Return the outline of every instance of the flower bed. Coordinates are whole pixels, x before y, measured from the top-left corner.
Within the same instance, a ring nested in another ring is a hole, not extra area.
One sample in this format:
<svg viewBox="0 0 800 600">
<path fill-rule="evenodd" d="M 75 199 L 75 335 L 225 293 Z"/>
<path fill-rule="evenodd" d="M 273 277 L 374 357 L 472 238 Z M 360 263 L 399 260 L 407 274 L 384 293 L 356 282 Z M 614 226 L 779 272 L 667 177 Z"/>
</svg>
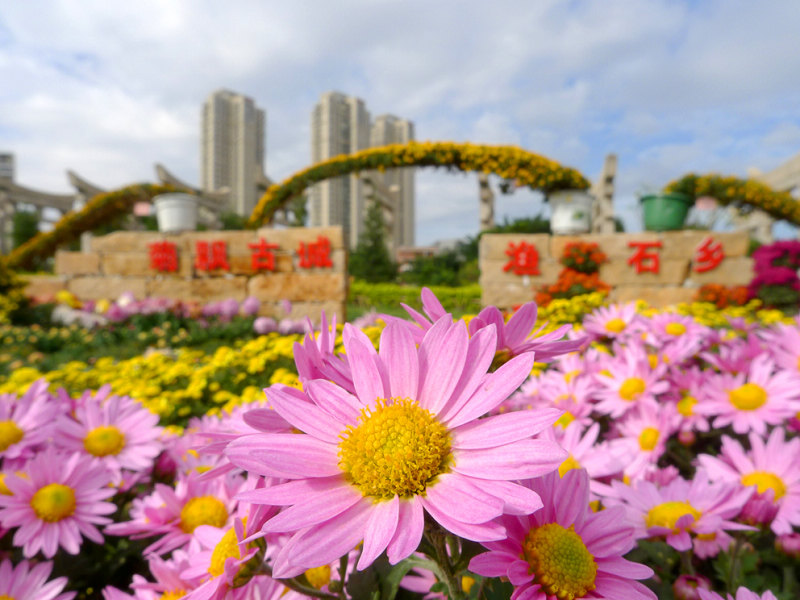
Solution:
<svg viewBox="0 0 800 600">
<path fill-rule="evenodd" d="M 101 597 L 107 600 L 168 598 L 356 598 L 437 595 L 455 598 L 683 598 L 701 587 L 703 599 L 744 586 L 768 597 L 795 598 L 800 591 L 794 578 L 800 523 L 800 371 L 800 325 L 754 303 L 721 311 L 710 304 L 685 305 L 665 313 L 641 305 L 601 306 L 600 294 L 553 302 L 545 309 L 525 304 L 508 320 L 494 307 L 454 322 L 431 292 L 422 290 L 422 308 L 409 319 L 385 316 L 386 327 L 341 327 L 288 336 L 272 333 L 207 353 L 197 350 L 164 351 L 123 361 L 68 363 L 48 372 L 25 366 L 0 379 L 0 551 L 0 597 Z"/>
</svg>

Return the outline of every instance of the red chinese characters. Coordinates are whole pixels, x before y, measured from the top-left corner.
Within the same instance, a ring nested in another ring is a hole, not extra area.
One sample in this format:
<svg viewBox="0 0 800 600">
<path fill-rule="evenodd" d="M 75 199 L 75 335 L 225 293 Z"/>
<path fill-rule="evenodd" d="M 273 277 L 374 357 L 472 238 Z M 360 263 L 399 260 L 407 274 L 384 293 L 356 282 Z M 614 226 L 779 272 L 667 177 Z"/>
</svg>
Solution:
<svg viewBox="0 0 800 600">
<path fill-rule="evenodd" d="M 693 260 L 694 265 L 692 269 L 696 272 L 701 273 L 710 271 L 716 268 L 721 263 L 725 256 L 722 243 L 714 240 L 710 235 L 696 248 Z"/>
<path fill-rule="evenodd" d="M 196 241 L 196 249 L 195 268 L 199 271 L 210 271 L 219 269 L 228 271 L 230 268 L 227 257 L 227 246 L 224 240 L 211 242 L 201 241 Z"/>
<path fill-rule="evenodd" d="M 660 269 L 660 257 L 658 251 L 662 246 L 661 241 L 647 241 L 643 242 L 631 241 L 628 246 L 636 249 L 633 255 L 628 259 L 627 264 L 633 266 L 638 274 L 648 272 L 659 273 Z"/>
<path fill-rule="evenodd" d="M 275 255 L 273 250 L 278 249 L 280 245 L 274 244 L 269 244 L 263 237 L 256 243 L 247 244 L 251 251 L 251 267 L 253 271 L 275 271 Z"/>
<path fill-rule="evenodd" d="M 503 268 L 503 272 L 507 272 L 511 270 L 517 275 L 539 275 L 539 255 L 535 246 L 524 241 L 517 244 L 510 242 L 504 253 L 511 258 Z"/>
<path fill-rule="evenodd" d="M 330 255 L 331 247 L 329 239 L 324 236 L 318 236 L 317 241 L 306 243 L 301 241 L 298 248 L 299 262 L 299 268 L 328 267 L 333 267 Z"/>
<path fill-rule="evenodd" d="M 175 272 L 178 268 L 178 264 L 177 247 L 173 242 L 165 241 L 150 243 L 149 248 L 150 268 L 159 272 Z"/>
</svg>

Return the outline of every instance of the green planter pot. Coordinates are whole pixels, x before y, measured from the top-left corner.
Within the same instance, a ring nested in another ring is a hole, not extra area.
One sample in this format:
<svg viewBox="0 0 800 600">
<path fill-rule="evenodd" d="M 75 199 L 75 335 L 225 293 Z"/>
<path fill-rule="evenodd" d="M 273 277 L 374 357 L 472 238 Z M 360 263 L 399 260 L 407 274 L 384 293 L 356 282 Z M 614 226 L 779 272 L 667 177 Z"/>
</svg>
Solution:
<svg viewBox="0 0 800 600">
<path fill-rule="evenodd" d="M 690 197 L 679 193 L 664 193 L 660 194 L 648 195 L 641 198 L 645 229 L 649 231 L 659 231 L 678 230 L 682 228 L 689 210 L 694 202 Z"/>
</svg>

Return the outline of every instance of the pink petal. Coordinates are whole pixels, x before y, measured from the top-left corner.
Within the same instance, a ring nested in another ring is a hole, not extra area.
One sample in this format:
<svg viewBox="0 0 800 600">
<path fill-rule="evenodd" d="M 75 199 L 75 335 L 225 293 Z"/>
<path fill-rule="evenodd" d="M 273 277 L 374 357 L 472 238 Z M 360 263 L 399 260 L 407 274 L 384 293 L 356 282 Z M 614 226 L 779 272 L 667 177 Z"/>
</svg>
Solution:
<svg viewBox="0 0 800 600">
<path fill-rule="evenodd" d="M 341 422 L 350 425 L 355 425 L 364 407 L 357 398 L 339 386 L 327 380 L 313 380 L 305 383 L 305 389 L 314 402 L 323 410 Z"/>
<path fill-rule="evenodd" d="M 383 380 L 377 366 L 377 354 L 374 348 L 363 333 L 348 325 L 351 331 L 351 335 L 344 338 L 347 358 L 351 368 L 356 395 L 364 406 L 371 407 L 375 405 L 377 399 L 388 397 L 384 385 Z"/>
<path fill-rule="evenodd" d="M 456 535 L 474 541 L 482 542 L 502 540 L 506 535 L 506 529 L 495 521 L 481 524 L 467 524 L 459 521 L 446 514 L 433 504 L 423 497 L 419 497 L 426 511 L 446 530 Z"/>
<path fill-rule="evenodd" d="M 384 551 L 396 532 L 399 515 L 399 498 L 396 496 L 390 500 L 376 503 L 373 507 L 366 524 L 362 553 L 357 566 L 357 570 L 362 570 L 371 564 Z"/>
<path fill-rule="evenodd" d="M 524 341 L 533 330 L 536 322 L 538 308 L 535 302 L 528 302 L 513 314 L 511 318 L 505 326 L 504 334 L 505 338 L 504 342 L 506 347 L 513 348 Z"/>
<path fill-rule="evenodd" d="M 390 564 L 394 564 L 409 556 L 417 549 L 422 537 L 424 525 L 424 513 L 422 505 L 417 496 L 409 500 L 399 500 L 398 522 L 395 533 L 387 548 L 387 554 Z"/>
<path fill-rule="evenodd" d="M 421 290 L 421 297 L 423 309 L 431 319 L 433 322 L 448 314 L 441 303 L 432 291 L 426 287 Z"/>
<path fill-rule="evenodd" d="M 296 479 L 304 477 L 325 477 L 341 473 L 338 464 L 336 446 L 317 440 L 308 434 L 258 434 L 243 436 L 233 441 L 227 446 L 225 453 L 234 465 L 258 475 Z"/>
<path fill-rule="evenodd" d="M 464 369 L 469 340 L 464 321 L 453 323 L 449 315 L 440 319 L 427 333 L 419 349 L 420 373 L 420 386 L 417 398 L 420 406 L 430 411 L 435 415 L 439 413 L 451 397 Z"/>
<path fill-rule="evenodd" d="M 389 380 L 390 396 L 396 398 L 416 398 L 418 393 L 419 375 L 419 365 L 416 347 L 410 333 L 405 327 L 394 323 L 386 326 L 381 336 L 380 343 L 380 356 L 387 369 L 387 373 Z"/>
<path fill-rule="evenodd" d="M 513 515 L 528 515 L 542 508 L 543 504 L 541 497 L 535 492 L 524 486 L 508 481 L 497 480 L 492 482 L 487 487 L 487 492 L 497 497 L 503 501 L 504 505 L 503 513 Z"/>
<path fill-rule="evenodd" d="M 354 488 L 346 484 L 338 487 L 329 489 L 325 493 L 311 495 L 306 500 L 285 509 L 265 523 L 262 527 L 262 531 L 268 532 L 281 533 L 293 532 L 322 522 L 340 515 L 364 497 Z"/>
<path fill-rule="evenodd" d="M 508 480 L 527 479 L 540 476 L 553 471 L 568 457 L 568 453 L 556 443 L 543 440 L 522 440 L 501 447 L 472 451 L 454 451 L 455 459 L 453 471 L 482 479 L 504 479 Z"/>
<path fill-rule="evenodd" d="M 488 494 L 472 483 L 467 478 L 451 473 L 444 473 L 438 477 L 433 485 L 428 487 L 426 491 L 426 499 L 429 504 L 433 505 L 443 513 L 463 523 L 478 524 L 484 523 L 502 514 L 503 504 L 502 500 Z"/>
<path fill-rule="evenodd" d="M 486 378 L 481 384 L 478 389 L 462 408 L 448 423 L 450 427 L 454 428 L 473 420 L 492 410 L 509 397 L 529 376 L 534 363 L 533 353 L 526 353 L 512 359 Z"/>
<path fill-rule="evenodd" d="M 317 526 L 296 534 L 285 547 L 286 556 L 281 552 L 282 560 L 276 561 L 273 573 L 274 578 L 285 578 L 284 572 L 292 572 L 291 566 L 306 569 L 324 565 L 333 562 L 353 549 L 363 539 L 366 522 L 374 506 L 371 500 L 364 498 L 343 513 Z"/>
<path fill-rule="evenodd" d="M 607 573 L 625 578 L 634 579 L 646 579 L 652 577 L 654 572 L 651 568 L 642 564 L 636 563 L 619 556 L 597 560 L 598 570 Z"/>
<path fill-rule="evenodd" d="M 507 572 L 510 565 L 520 558 L 509 554 L 498 552 L 487 552 L 479 555 L 472 558 L 469 564 L 469 570 L 480 575 L 487 577 L 503 577 L 507 576 Z"/>
<path fill-rule="evenodd" d="M 339 433 L 345 428 L 343 424 L 332 419 L 330 415 L 310 402 L 300 402 L 277 389 L 272 389 L 269 394 L 270 400 L 275 410 L 290 423 L 303 432 L 323 441 L 333 444 L 339 444 Z"/>
<path fill-rule="evenodd" d="M 564 412 L 554 408 L 543 408 L 541 409 L 510 412 L 470 422 L 452 431 L 454 448 L 465 449 L 473 449 L 490 448 L 531 437 L 554 424 Z"/>
<path fill-rule="evenodd" d="M 439 417 L 442 422 L 448 422 L 463 406 L 474 393 L 487 374 L 495 355 L 496 341 L 496 331 L 494 325 L 489 325 L 471 336 L 465 361 L 465 365 L 469 365 L 469 369 L 464 369 L 449 402 L 440 413 Z"/>
<path fill-rule="evenodd" d="M 342 475 L 322 478 L 301 479 L 254 490 L 243 491 L 236 495 L 236 500 L 257 504 L 276 505 L 280 506 L 298 504 L 310 494 L 324 494 L 331 490 L 347 485 Z"/>
</svg>

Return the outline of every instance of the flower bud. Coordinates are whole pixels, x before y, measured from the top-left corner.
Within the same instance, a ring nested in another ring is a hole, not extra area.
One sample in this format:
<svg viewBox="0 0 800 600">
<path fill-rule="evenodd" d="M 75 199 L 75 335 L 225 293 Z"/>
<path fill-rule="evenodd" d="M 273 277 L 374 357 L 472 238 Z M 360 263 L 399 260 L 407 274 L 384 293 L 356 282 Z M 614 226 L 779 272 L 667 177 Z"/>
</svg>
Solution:
<svg viewBox="0 0 800 600">
<path fill-rule="evenodd" d="M 711 590 L 711 583 L 709 579 L 701 575 L 680 575 L 673 584 L 673 592 L 676 600 L 702 600 L 697 589 Z"/>
<path fill-rule="evenodd" d="M 778 551 L 788 556 L 797 560 L 800 559 L 800 533 L 789 533 L 777 537 L 776 543 L 776 547 Z"/>
</svg>

